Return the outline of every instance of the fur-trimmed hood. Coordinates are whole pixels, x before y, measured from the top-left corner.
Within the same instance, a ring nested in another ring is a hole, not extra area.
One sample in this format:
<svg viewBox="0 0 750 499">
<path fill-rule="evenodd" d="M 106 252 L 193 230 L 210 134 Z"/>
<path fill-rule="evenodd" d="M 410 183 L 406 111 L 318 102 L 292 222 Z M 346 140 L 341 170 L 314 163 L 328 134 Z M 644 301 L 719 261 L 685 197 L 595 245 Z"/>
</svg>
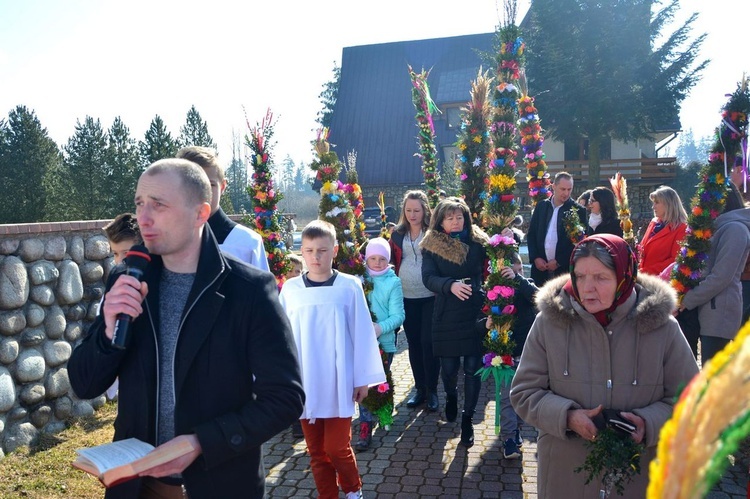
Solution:
<svg viewBox="0 0 750 499">
<path fill-rule="evenodd" d="M 637 296 L 635 308 L 629 312 L 628 319 L 636 319 L 636 329 L 638 333 L 646 333 L 654 330 L 664 325 L 676 308 L 677 301 L 676 294 L 672 287 L 657 277 L 640 273 L 637 278 L 635 290 Z M 576 320 L 579 314 L 576 310 L 578 304 L 574 307 L 572 298 L 562 289 L 570 277 L 566 273 L 546 283 L 539 291 L 536 296 L 536 305 L 538 310 L 552 320 L 566 327 Z"/>
<path fill-rule="evenodd" d="M 469 249 L 468 245 L 459 240 L 454 238 L 440 230 L 430 229 L 425 235 L 420 244 L 421 249 L 432 253 L 454 264 L 461 265 L 465 263 Z M 480 228 L 472 224 L 471 240 L 479 244 L 484 245 L 489 244 L 489 236 Z"/>
</svg>

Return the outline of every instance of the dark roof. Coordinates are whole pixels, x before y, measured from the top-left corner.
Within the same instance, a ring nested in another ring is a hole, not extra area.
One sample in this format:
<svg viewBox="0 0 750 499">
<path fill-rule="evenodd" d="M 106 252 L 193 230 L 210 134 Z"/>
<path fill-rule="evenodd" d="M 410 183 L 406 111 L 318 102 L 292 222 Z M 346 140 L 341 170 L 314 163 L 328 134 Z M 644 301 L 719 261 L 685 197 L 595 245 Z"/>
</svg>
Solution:
<svg viewBox="0 0 750 499">
<path fill-rule="evenodd" d="M 403 184 L 415 185 L 423 182 L 420 159 L 414 156 L 418 151 L 416 112 L 411 99 L 412 86 L 408 70 L 408 64 L 417 72 L 431 69 L 428 81 L 432 98 L 440 109 L 443 104 L 465 104 L 470 99 L 470 87 L 483 60 L 482 53 L 491 53 L 495 33 L 488 33 L 445 38 L 389 43 L 343 48 L 339 91 L 331 122 L 329 139 L 339 157 L 343 159 L 349 151 L 356 150 L 359 181 L 363 186 Z M 444 114 L 435 117 L 436 141 L 440 169 L 445 163 L 441 148 L 456 142 L 456 129 L 449 129 Z"/>
</svg>

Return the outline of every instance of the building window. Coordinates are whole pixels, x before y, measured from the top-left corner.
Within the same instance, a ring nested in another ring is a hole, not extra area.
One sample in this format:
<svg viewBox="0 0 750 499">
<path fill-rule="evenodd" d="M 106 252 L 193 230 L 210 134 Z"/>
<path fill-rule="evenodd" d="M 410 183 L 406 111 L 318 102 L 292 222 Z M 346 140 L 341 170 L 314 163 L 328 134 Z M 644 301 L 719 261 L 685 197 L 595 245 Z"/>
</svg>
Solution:
<svg viewBox="0 0 750 499">
<path fill-rule="evenodd" d="M 458 128 L 461 123 L 461 113 L 459 107 L 451 107 L 444 110 L 449 130 L 450 129 Z"/>
<path fill-rule="evenodd" d="M 452 145 L 450 146 L 442 146 L 444 164 L 452 168 L 455 168 L 456 162 L 460 156 L 460 152 L 458 148 Z"/>
</svg>

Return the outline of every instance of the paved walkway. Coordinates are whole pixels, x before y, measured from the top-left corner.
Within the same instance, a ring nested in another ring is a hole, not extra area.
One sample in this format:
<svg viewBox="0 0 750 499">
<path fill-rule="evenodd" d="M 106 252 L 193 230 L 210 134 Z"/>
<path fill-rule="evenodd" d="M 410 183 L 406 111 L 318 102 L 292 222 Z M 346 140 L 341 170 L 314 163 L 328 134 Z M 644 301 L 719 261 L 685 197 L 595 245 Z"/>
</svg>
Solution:
<svg viewBox="0 0 750 499">
<path fill-rule="evenodd" d="M 388 432 L 379 427 L 374 431 L 372 449 L 357 454 L 365 498 L 471 498 L 536 499 L 537 489 L 536 430 L 528 425 L 521 428 L 524 442 L 522 459 L 506 460 L 502 458 L 502 443 L 493 428 L 495 415 L 494 388 L 491 381 L 484 382 L 475 418 L 475 445 L 468 450 L 459 445 L 460 433 L 460 416 L 456 423 L 446 423 L 442 412 L 430 413 L 423 408 L 409 409 L 405 405 L 413 383 L 409 365 L 405 336 L 402 332 L 399 336 L 399 350 L 394 359 L 392 372 L 395 386 L 396 411 L 393 424 Z M 317 497 L 304 439 L 294 439 L 289 431 L 284 431 L 265 445 L 265 462 L 267 474 L 267 490 L 269 497 L 284 498 Z M 708 497 L 712 499 L 742 499 L 746 498 L 748 456 L 744 454 L 729 470 L 722 481 Z M 445 402 L 440 388 L 441 411 Z M 356 418 L 353 424 L 353 435 L 357 427 Z"/>
</svg>

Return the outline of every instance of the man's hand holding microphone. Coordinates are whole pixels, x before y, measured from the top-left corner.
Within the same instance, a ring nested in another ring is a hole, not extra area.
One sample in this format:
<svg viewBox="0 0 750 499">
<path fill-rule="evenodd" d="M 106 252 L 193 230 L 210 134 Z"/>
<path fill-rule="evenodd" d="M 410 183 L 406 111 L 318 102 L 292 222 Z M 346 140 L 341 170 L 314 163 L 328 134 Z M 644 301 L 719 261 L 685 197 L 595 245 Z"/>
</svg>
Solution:
<svg viewBox="0 0 750 499">
<path fill-rule="evenodd" d="M 135 245 L 127 252 L 124 262 L 126 269 L 125 273 L 119 276 L 111 288 L 106 294 L 103 306 L 103 314 L 105 322 L 105 334 L 112 342 L 113 348 L 124 349 L 128 340 L 130 322 L 143 312 L 142 303 L 148 292 L 147 283 L 142 282 L 145 270 L 150 260 L 148 250 L 143 245 Z"/>
</svg>

